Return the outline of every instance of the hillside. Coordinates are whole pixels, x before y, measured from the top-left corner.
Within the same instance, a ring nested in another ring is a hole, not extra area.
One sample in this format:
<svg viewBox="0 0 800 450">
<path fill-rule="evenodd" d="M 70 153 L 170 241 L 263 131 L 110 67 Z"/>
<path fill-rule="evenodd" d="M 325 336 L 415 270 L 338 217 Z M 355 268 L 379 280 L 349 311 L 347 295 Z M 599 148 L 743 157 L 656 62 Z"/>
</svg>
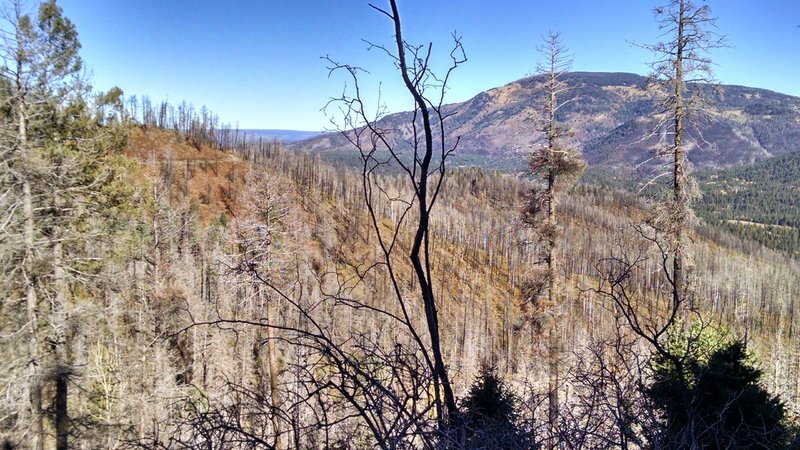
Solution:
<svg viewBox="0 0 800 450">
<path fill-rule="evenodd" d="M 703 196 L 697 211 L 707 220 L 724 227 L 744 237 L 756 240 L 770 247 L 782 250 L 800 256 L 800 152 L 778 156 L 749 165 L 714 171 L 704 171 L 697 173 Z"/>
<path fill-rule="evenodd" d="M 360 172 L 324 162 L 319 156 L 289 151 L 273 143 L 239 141 L 226 148 L 196 129 L 194 136 L 136 124 L 127 125 L 127 147 L 120 151 L 130 169 L 117 175 L 128 199 L 100 244 L 89 244 L 91 285 L 83 281 L 70 291 L 68 323 L 77 339 L 69 358 L 80 371 L 70 379 L 79 394 L 70 398 L 70 418 L 82 425 L 80 442 L 121 442 L 124 448 L 197 448 L 196 443 L 295 435 L 298 448 L 317 448 L 316 443 L 351 443 L 360 423 L 347 409 L 352 402 L 382 404 L 418 381 L 425 365 L 413 342 L 429 345 L 429 336 L 416 334 L 428 318 L 419 300 L 408 253 L 413 233 L 406 220 L 414 214 L 402 177 L 386 173 L 371 178 L 381 193 L 367 209 Z M 531 182 L 501 173 L 463 167 L 447 173 L 430 225 L 430 258 L 441 329 L 442 353 L 453 376 L 453 390 L 462 400 L 482 366 L 493 366 L 521 397 L 535 428 L 543 425 L 541 403 L 547 384 L 546 313 L 525 294 L 539 271 L 544 245 L 520 225 L 520 209 Z M 668 298 L 659 269 L 659 255 L 634 229 L 646 213 L 646 206 L 637 196 L 586 184 L 575 189 L 561 203 L 564 233 L 559 277 L 564 280 L 563 322 L 557 331 L 568 347 L 561 361 L 563 390 L 570 393 L 582 388 L 593 351 L 623 331 L 608 298 L 593 291 L 613 268 L 609 256 L 645 257 L 628 282 L 637 299 L 655 310 Z M 800 312 L 800 263 L 711 226 L 692 229 L 692 284 L 701 316 L 728 325 L 738 336 L 747 335 L 751 352 L 765 365 L 764 385 L 784 398 L 790 411 L 800 411 L 797 316 Z M 24 344 L 2 347 L 10 356 L 9 380 L 25 380 Z M 373 226 L 397 239 L 390 272 Z M 24 301 L 6 307 L 4 330 L 16 330 Z M 561 406 L 565 414 L 580 408 L 581 397 L 569 395 Z M 648 352 L 637 348 L 631 357 L 643 362 Z M 424 380 L 411 388 L 427 389 Z"/>
<path fill-rule="evenodd" d="M 202 272 L 215 258 L 229 262 L 241 240 L 240 227 L 248 222 L 255 199 L 250 192 L 276 192 L 277 207 L 287 219 L 276 228 L 279 246 L 291 245 L 292 251 L 277 250 L 274 271 L 290 261 L 298 267 L 303 278 L 308 297 L 318 303 L 321 323 L 346 321 L 345 329 L 335 328 L 335 334 L 345 336 L 388 327 L 384 319 L 370 315 L 369 308 L 392 300 L 390 279 L 376 265 L 377 242 L 371 232 L 358 172 L 329 165 L 317 157 L 272 148 L 259 154 L 243 149 L 233 153 L 205 148 L 192 159 L 193 146 L 179 144 L 182 139 L 168 131 L 134 129 L 129 153 L 152 169 L 153 182 L 164 181 L 171 154 L 187 158 L 175 167 L 198 165 L 199 170 L 180 173 L 164 186 L 171 193 L 165 207 L 191 223 L 193 216 L 226 217 L 193 229 L 190 234 L 168 226 L 161 239 L 167 246 L 160 250 L 167 292 L 180 292 L 193 316 L 186 316 L 178 309 L 161 318 L 168 327 L 198 319 L 195 312 L 206 307 L 194 302 L 209 301 L 224 311 L 234 295 L 231 275 L 225 271 Z M 432 223 L 434 276 L 439 283 L 445 350 L 455 373 L 474 374 L 482 362 L 492 361 L 512 381 L 542 371 L 544 344 L 536 332 L 536 308 L 522 301 L 522 291 L 540 256 L 539 244 L 528 242 L 528 232 L 519 225 L 519 210 L 529 182 L 505 174 L 472 169 L 455 169 L 448 177 Z M 800 306 L 800 263 L 711 226 L 701 226 L 692 231 L 694 269 L 703 275 L 693 279 L 701 311 L 751 337 L 756 355 L 771 355 L 771 361 L 786 363 L 767 374 L 767 384 L 775 391 L 796 399 L 796 386 L 789 384 L 798 368 L 776 346 L 794 348 L 798 335 L 793 317 Z M 598 282 L 600 261 L 618 251 L 632 252 L 642 244 L 631 226 L 644 218 L 646 206 L 633 195 L 586 184 L 576 189 L 562 204 L 565 218 L 564 279 L 568 281 L 566 313 L 571 319 L 562 333 L 577 349 L 612 332 L 617 327 L 606 300 L 590 291 Z M 664 293 L 650 272 L 654 263 L 634 279 L 638 295 L 658 300 Z M 397 222 L 397 205 L 380 201 L 376 208 L 383 226 L 391 231 Z M 332 286 L 346 291 L 347 298 L 364 299 L 366 310 L 349 311 Z M 386 174 L 380 183 L 390 192 L 402 192 L 398 178 Z M 413 285 L 410 268 L 400 268 L 396 273 L 405 291 Z M 198 243 L 194 254 L 180 254 L 181 240 Z M 208 201 L 204 189 L 184 191 L 185 175 L 190 186 L 213 185 Z M 215 175 L 212 160 L 229 160 L 228 168 Z M 234 167 L 239 180 L 226 192 L 228 175 Z M 400 247 L 408 245 L 408 229 L 399 227 Z M 458 392 L 463 392 L 472 376 L 462 376 Z M 280 319 L 292 322 L 290 304 Z M 190 205 L 200 203 L 212 209 L 203 212 Z M 194 378 L 206 376 L 193 371 L 212 368 L 192 368 Z M 411 315 L 422 321 L 417 307 Z M 258 191 L 258 182 L 271 187 Z M 329 285 L 334 274 L 340 284 Z M 232 213 L 247 204 L 241 215 Z M 190 280 L 208 279 L 198 284 Z"/>
<path fill-rule="evenodd" d="M 796 162 L 800 149 L 800 98 L 761 89 L 723 84 L 714 90 L 708 86 L 698 86 L 716 107 L 709 115 L 695 118 L 689 132 L 690 140 L 704 142 L 690 151 L 689 156 L 698 172 L 702 197 L 696 204 L 696 211 L 702 218 L 743 238 L 755 240 L 771 248 L 796 254 L 799 231 L 796 219 L 798 212 L 796 180 L 800 171 Z M 637 192 L 653 175 L 654 164 L 646 164 L 657 144 L 657 137 L 646 138 L 655 127 L 656 102 L 653 96 L 645 92 L 646 78 L 634 74 L 577 72 L 564 76 L 570 88 L 564 99 L 565 105 L 559 110 L 560 120 L 569 123 L 574 132 L 573 141 L 591 166 L 584 181 Z M 515 173 L 524 172 L 526 154 L 537 145 L 540 134 L 536 132 L 536 92 L 540 92 L 541 77 L 529 77 L 480 94 L 465 103 L 448 105 L 450 142 L 460 135 L 458 150 L 451 160 L 450 167 L 478 167 Z M 340 134 L 328 134 L 292 144 L 291 148 L 319 153 L 324 159 L 345 166 L 358 163 L 358 155 Z M 380 121 L 381 127 L 396 130 L 394 138 L 401 148 L 410 136 L 407 113 L 388 115 Z"/>
<path fill-rule="evenodd" d="M 472 51 L 455 32 L 447 57 L 417 32 L 444 25 L 437 13 L 462 22 L 450 9 L 413 8 L 402 22 L 397 0 L 386 0 L 363 9 L 393 24 L 388 41 L 359 41 L 386 63 L 389 75 L 350 51 L 349 39 L 378 30 L 350 6 L 261 1 L 233 9 L 197 4 L 187 16 L 156 2 L 135 10 L 82 8 L 75 20 L 95 26 L 85 47 L 57 0 L 14 0 L 0 17 L 4 34 L 0 46 L 0 334 L 0 449 L 277 450 L 601 450 L 800 449 L 800 99 L 761 89 L 691 83 L 705 78 L 705 51 L 719 45 L 708 5 L 676 0 L 654 11 L 665 42 L 645 47 L 655 51 L 653 68 L 675 82 L 657 85 L 636 74 L 561 72 L 571 61 L 557 31 L 543 37 L 550 75 L 524 78 L 457 104 L 443 104 L 453 74 Z M 311 103 L 328 97 L 325 119 L 363 126 L 336 134 L 289 130 L 240 130 L 204 107 L 123 93 L 143 79 L 152 91 L 203 97 L 242 119 L 315 126 Z M 509 38 L 501 56 L 530 52 L 513 33 L 539 28 L 515 8 L 466 8 L 482 29 L 469 36 Z M 101 72 L 120 84 L 98 93 L 80 51 L 108 43 L 98 60 L 124 71 Z M 331 99 L 327 83 L 301 62 L 318 53 L 309 44 L 335 47 L 322 60 L 330 77 L 348 77 L 347 87 Z M 598 12 L 619 23 L 625 10 L 605 6 L 586 15 L 608 43 L 614 41 Z M 417 109 L 370 121 L 367 110 L 379 111 L 399 93 Z M 359 98 L 367 74 L 382 79 L 377 106 Z M 525 23 L 494 22 L 490 13 L 515 14 Z M 650 161 L 648 153 L 674 155 L 672 165 Z M 508 77 L 509 63 L 480 69 Z"/>
<path fill-rule="evenodd" d="M 656 125 L 652 118 L 656 110 L 654 96 L 644 91 L 647 79 L 636 74 L 574 72 L 563 77 L 571 89 L 562 97 L 566 104 L 559 111 L 559 119 L 569 124 L 574 132 L 574 141 L 590 164 L 613 166 L 629 169 L 649 158 L 648 149 L 658 144 L 654 138 L 642 141 Z M 691 140 L 714 143 L 691 152 L 690 157 L 697 167 L 705 168 L 734 166 L 800 150 L 800 98 L 761 89 L 722 84 L 718 91 L 705 86 L 698 86 L 718 109 L 709 115 L 693 120 L 697 128 Z M 448 138 L 451 142 L 460 137 L 459 154 L 467 159 L 469 155 L 483 155 L 483 159 L 522 158 L 542 137 L 536 130 L 537 105 L 541 103 L 536 97 L 542 77 L 534 76 L 483 92 L 465 102 L 447 106 L 449 117 Z M 324 135 L 296 143 L 293 148 L 311 151 L 332 152 L 349 151 L 348 145 L 340 135 Z M 395 139 L 399 142 L 409 136 L 409 130 L 398 125 L 408 123 L 409 113 L 387 115 L 381 121 L 382 128 L 397 129 Z"/>
<path fill-rule="evenodd" d="M 209 144 L 200 144 L 192 139 L 178 134 L 155 131 L 136 126 L 130 129 L 127 146 L 124 151 L 124 155 L 139 161 L 148 177 L 165 185 L 163 188 L 167 203 L 179 202 L 183 199 L 191 199 L 191 206 L 205 224 L 222 216 L 235 217 L 238 207 L 235 197 L 235 192 L 240 191 L 244 183 L 244 178 L 249 168 L 241 159 L 231 153 L 212 148 Z"/>
<path fill-rule="evenodd" d="M 701 194 L 692 207 L 696 214 L 710 225 L 724 229 L 739 237 L 794 256 L 800 256 L 800 177 L 800 151 L 782 155 L 749 164 L 721 169 L 703 169 L 694 173 Z M 646 183 L 642 178 L 632 177 L 622 171 L 600 166 L 588 169 L 582 178 L 582 183 L 591 186 L 601 186 L 605 189 L 623 191 L 635 196 Z"/>
</svg>

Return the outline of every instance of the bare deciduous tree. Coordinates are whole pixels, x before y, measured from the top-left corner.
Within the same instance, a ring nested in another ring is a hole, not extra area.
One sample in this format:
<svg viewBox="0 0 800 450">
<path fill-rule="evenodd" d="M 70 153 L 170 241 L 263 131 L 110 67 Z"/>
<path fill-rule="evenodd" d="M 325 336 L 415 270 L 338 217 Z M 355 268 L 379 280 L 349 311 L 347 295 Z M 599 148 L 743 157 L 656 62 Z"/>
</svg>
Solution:
<svg viewBox="0 0 800 450">
<path fill-rule="evenodd" d="M 362 158 L 362 189 L 367 219 L 372 226 L 366 241 L 370 249 L 362 259 L 351 249 L 329 253 L 330 260 L 303 267 L 302 263 L 281 282 L 270 271 L 283 269 L 264 265 L 281 246 L 281 239 L 263 234 L 279 222 L 267 223 L 272 216 L 256 217 L 245 224 L 239 240 L 244 246 L 235 268 L 240 275 L 249 276 L 253 289 L 271 304 L 249 316 L 218 307 L 218 317 L 195 321 L 189 328 L 210 325 L 233 329 L 244 327 L 268 328 L 264 336 L 299 356 L 283 371 L 294 386 L 285 398 L 273 398 L 270 414 L 281 416 L 271 424 L 272 433 L 280 433 L 282 423 L 298 433 L 308 432 L 307 446 L 313 441 L 325 446 L 354 445 L 367 437 L 380 449 L 454 447 L 459 445 L 459 413 L 442 346 L 432 264 L 431 215 L 445 177 L 447 160 L 458 142 L 446 143 L 444 94 L 451 72 L 466 60 L 457 38 L 446 74 L 439 79 L 429 68 L 432 46 L 414 47 L 403 39 L 397 3 L 392 0 L 388 10 L 371 5 L 375 10 L 391 19 L 395 34 L 394 47 L 372 46 L 391 55 L 416 106 L 405 147 L 397 142 L 398 135 L 382 128 L 364 111 L 359 82 L 360 68 L 333 63 L 332 72 L 341 70 L 351 77 L 355 92 L 331 101 L 330 105 L 340 105 L 344 115 L 343 132 L 360 151 Z M 361 245 L 357 223 L 351 227 L 314 231 L 321 234 L 335 234 L 353 245 Z M 231 424 L 226 431 L 248 440 L 248 423 L 230 422 L 230 415 L 220 410 L 217 421 Z M 373 279 L 388 279 L 393 302 L 375 298 Z M 390 163 L 401 169 L 401 177 L 378 176 Z M 277 437 L 257 437 L 266 431 L 261 430 L 254 437 L 282 446 Z M 203 425 L 200 416 L 186 424 L 191 430 Z M 269 312 L 279 310 L 292 319 L 275 319 Z M 291 417 L 286 412 L 303 410 L 303 416 Z M 268 211 L 282 208 L 276 204 L 267 207 Z M 347 224 L 359 218 L 348 218 Z"/>
<path fill-rule="evenodd" d="M 447 159 L 455 150 L 459 140 L 448 142 L 445 131 L 445 122 L 449 114 L 444 104 L 444 96 L 451 73 L 467 60 L 459 38 L 454 36 L 455 44 L 450 53 L 451 64 L 442 77 L 438 77 L 431 68 L 432 44 L 417 46 L 408 43 L 403 37 L 400 16 L 395 0 L 391 0 L 389 11 L 370 4 L 373 9 L 389 18 L 393 23 L 395 40 L 393 48 L 377 45 L 370 46 L 382 50 L 395 62 L 405 87 L 416 105 L 406 130 L 411 132 L 403 146 L 399 130 L 382 129 L 376 119 L 366 111 L 359 88 L 358 78 L 361 70 L 356 67 L 333 63 L 332 70 L 344 70 L 351 76 L 355 91 L 353 95 L 335 100 L 337 104 L 344 105 L 344 134 L 360 152 L 363 162 L 364 197 L 383 256 L 382 264 L 389 273 L 394 287 L 394 296 L 402 311 L 401 322 L 413 337 L 433 375 L 436 413 L 440 431 L 457 430 L 458 413 L 450 377 L 441 347 L 440 327 L 431 264 L 430 218 L 445 177 Z M 409 314 L 409 300 L 399 285 L 396 265 L 400 239 L 406 229 L 411 229 L 413 237 L 408 258 L 413 268 L 425 314 L 426 339 L 419 331 Z M 404 192 L 395 197 L 381 186 L 376 174 L 386 164 L 398 165 L 403 175 L 405 186 L 411 193 L 410 199 Z M 376 206 L 381 195 L 383 200 L 400 207 L 399 219 L 388 232 L 383 228 Z M 382 157 L 380 151 L 388 151 L 388 157 Z"/>
</svg>

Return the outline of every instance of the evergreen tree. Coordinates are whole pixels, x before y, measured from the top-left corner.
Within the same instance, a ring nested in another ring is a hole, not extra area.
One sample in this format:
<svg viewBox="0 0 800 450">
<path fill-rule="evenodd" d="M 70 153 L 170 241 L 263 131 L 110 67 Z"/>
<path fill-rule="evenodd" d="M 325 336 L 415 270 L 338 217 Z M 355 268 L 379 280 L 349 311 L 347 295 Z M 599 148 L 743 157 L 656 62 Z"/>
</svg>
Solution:
<svg viewBox="0 0 800 450">
<path fill-rule="evenodd" d="M 688 356 L 685 366 L 689 372 L 688 376 L 680 377 L 673 365 L 661 358 L 656 359 L 655 381 L 647 390 L 647 394 L 661 413 L 663 418 L 660 448 L 755 449 L 767 448 L 774 449 L 788 448 L 789 434 L 785 425 L 785 410 L 781 401 L 770 394 L 758 384 L 762 372 L 749 361 L 744 342 L 732 341 L 713 351 L 705 360 L 702 350 Z"/>
<path fill-rule="evenodd" d="M 466 448 L 473 449 L 495 448 L 512 449 L 525 449 L 534 447 L 518 426 L 517 400 L 513 393 L 509 390 L 493 369 L 485 367 L 478 376 L 464 400 L 462 405 L 463 419 L 465 430 Z"/>
<path fill-rule="evenodd" d="M 3 86 L 0 102 L 3 113 L 0 125 L 0 152 L 3 168 L 0 183 L 3 192 L 5 233 L 0 238 L 0 260 L 4 265 L 4 276 L 0 283 L 5 298 L 3 320 L 0 326 L 4 336 L 14 336 L 14 343 L 2 353 L 4 378 L 0 387 L 7 401 L 2 412 L 4 432 L 10 431 L 7 441 L 29 441 L 34 449 L 43 449 L 52 442 L 57 449 L 68 449 L 71 426 L 68 389 L 76 372 L 75 348 L 83 345 L 84 331 L 93 325 L 84 318 L 102 316 L 88 313 L 99 281 L 94 275 L 99 271 L 111 217 L 117 216 L 127 190 L 117 182 L 117 161 L 108 149 L 124 144 L 121 132 L 103 127 L 87 99 L 88 91 L 81 79 L 80 46 L 75 28 L 53 0 L 39 4 L 36 16 L 25 13 L 20 2 L 13 3 L 13 13 L 7 16 L 10 32 L 0 49 Z"/>
</svg>

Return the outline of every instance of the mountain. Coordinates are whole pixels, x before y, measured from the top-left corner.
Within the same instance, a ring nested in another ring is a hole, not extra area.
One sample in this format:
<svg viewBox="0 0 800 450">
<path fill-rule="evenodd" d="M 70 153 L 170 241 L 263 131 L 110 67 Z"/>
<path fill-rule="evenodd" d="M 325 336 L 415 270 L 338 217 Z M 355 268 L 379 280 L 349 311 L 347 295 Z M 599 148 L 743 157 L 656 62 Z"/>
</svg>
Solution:
<svg viewBox="0 0 800 450">
<path fill-rule="evenodd" d="M 248 136 L 253 135 L 256 139 L 260 138 L 268 140 L 276 140 L 285 143 L 289 143 L 312 138 L 323 134 L 323 132 L 315 131 L 287 130 L 281 129 L 247 129 L 238 131 L 247 133 Z"/>
<path fill-rule="evenodd" d="M 559 119 L 570 126 L 574 132 L 574 144 L 582 149 L 588 164 L 629 168 L 648 160 L 658 143 L 658 134 L 647 139 L 656 126 L 657 102 L 653 93 L 646 90 L 647 78 L 635 74 L 575 72 L 562 77 L 570 89 L 561 99 L 566 103 L 559 111 Z M 717 106 L 709 114 L 692 120 L 690 142 L 703 142 L 699 149 L 690 152 L 690 159 L 700 168 L 722 168 L 744 164 L 800 150 L 800 98 L 761 89 L 731 85 L 720 85 L 716 89 L 709 85 L 692 86 L 708 98 L 707 103 Z M 479 94 L 466 102 L 448 105 L 445 112 L 452 113 L 447 126 L 451 143 L 460 136 L 458 151 L 461 155 L 478 155 L 507 158 L 516 156 L 520 159 L 541 140 L 542 134 L 536 131 L 537 109 L 543 76 L 532 76 Z M 341 135 L 330 134 L 316 137 L 293 144 L 293 148 L 314 151 L 339 151 L 352 149 Z M 398 143 L 410 136 L 408 124 L 410 112 L 387 115 L 381 120 L 380 127 L 397 130 L 394 138 Z"/>
</svg>

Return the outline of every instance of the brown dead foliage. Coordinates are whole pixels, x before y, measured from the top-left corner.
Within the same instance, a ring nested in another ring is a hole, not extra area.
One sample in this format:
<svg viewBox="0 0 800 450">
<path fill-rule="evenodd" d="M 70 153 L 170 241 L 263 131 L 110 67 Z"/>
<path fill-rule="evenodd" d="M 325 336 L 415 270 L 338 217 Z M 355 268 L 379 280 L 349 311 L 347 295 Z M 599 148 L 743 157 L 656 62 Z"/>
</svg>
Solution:
<svg viewBox="0 0 800 450">
<path fill-rule="evenodd" d="M 130 129 L 128 145 L 123 154 L 141 162 L 144 167 L 142 174 L 154 181 L 160 178 L 169 188 L 170 203 L 174 206 L 195 203 L 202 223 L 218 220 L 223 216 L 227 219 L 235 217 L 240 206 L 239 195 L 243 190 L 246 176 L 249 170 L 249 165 L 239 157 L 231 153 L 213 148 L 205 144 L 200 144 L 175 132 L 134 126 Z"/>
</svg>

